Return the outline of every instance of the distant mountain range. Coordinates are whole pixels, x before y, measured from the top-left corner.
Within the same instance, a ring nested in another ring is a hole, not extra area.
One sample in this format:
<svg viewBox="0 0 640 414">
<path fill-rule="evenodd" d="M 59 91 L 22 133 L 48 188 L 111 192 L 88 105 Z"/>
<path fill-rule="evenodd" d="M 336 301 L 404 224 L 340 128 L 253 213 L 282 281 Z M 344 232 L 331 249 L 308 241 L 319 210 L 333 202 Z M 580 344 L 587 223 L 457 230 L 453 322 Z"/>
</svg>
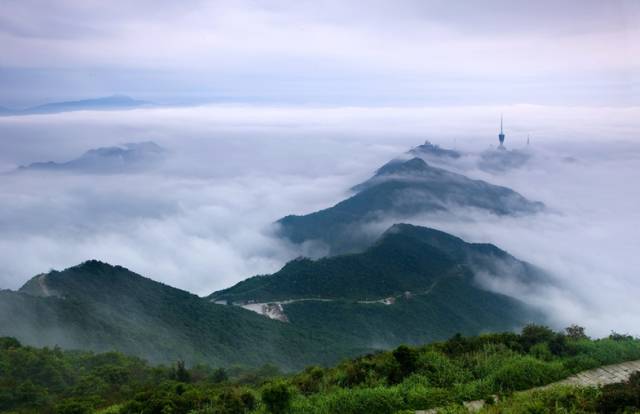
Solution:
<svg viewBox="0 0 640 414">
<path fill-rule="evenodd" d="M 0 336 L 14 336 L 26 344 L 105 351 L 117 350 L 165 364 L 182 358 L 190 364 L 202 362 L 217 365 L 274 363 L 285 369 L 295 370 L 310 364 L 330 364 L 347 357 L 408 343 L 413 344 L 445 339 L 456 333 L 469 334 L 516 329 L 529 322 L 544 321 L 543 315 L 520 301 L 485 288 L 495 280 L 533 289 L 553 282 L 544 271 L 512 256 L 494 245 L 471 243 L 441 231 L 402 223 L 403 219 L 426 213 L 465 214 L 471 209 L 501 216 L 540 213 L 545 205 L 527 199 L 513 190 L 428 165 L 421 157 L 388 162 L 369 179 L 353 188 L 352 196 L 330 208 L 302 216 L 287 216 L 279 221 L 280 234 L 295 243 L 319 243 L 327 247 L 328 256 L 317 260 L 302 258 L 291 261 L 275 274 L 253 277 L 203 298 L 143 277 L 124 268 L 92 260 L 68 269 L 35 276 L 17 291 L 0 291 Z M 163 150 L 153 142 L 94 149 L 66 163 L 35 163 L 25 170 L 67 170 L 87 172 L 116 172 L 138 167 L 162 156 Z M 362 231 L 368 224 L 395 221 L 381 236 Z M 456 159 L 456 155 L 426 143 L 423 149 L 438 157 Z"/>
<path fill-rule="evenodd" d="M 363 230 L 367 224 L 386 218 L 402 221 L 422 214 L 438 212 L 446 212 L 452 209 L 471 208 L 498 215 L 509 215 L 530 214 L 542 211 L 545 207 L 542 203 L 529 200 L 509 188 L 493 185 L 481 180 L 474 180 L 462 175 L 431 166 L 420 158 L 416 157 L 408 160 L 394 160 L 381 167 L 372 178 L 352 188 L 354 195 L 332 207 L 302 216 L 290 215 L 278 220 L 280 234 L 294 243 L 319 242 L 328 249 L 329 255 L 360 250 L 370 244 L 372 235 Z"/>
<path fill-rule="evenodd" d="M 449 337 L 455 333 L 475 334 L 488 330 L 510 330 L 541 317 L 520 301 L 482 289 L 474 280 L 471 263 L 495 255 L 522 266 L 523 276 L 534 283 L 539 276 L 527 266 L 490 245 L 472 245 L 441 232 L 407 225 L 395 225 L 376 244 L 363 253 L 329 258 L 313 261 L 306 259 L 292 261 L 276 274 L 251 278 L 233 287 L 202 298 L 145 278 L 121 267 L 92 261 L 59 272 L 55 271 L 32 278 L 18 291 L 0 291 L 0 336 L 14 336 L 26 343 L 103 351 L 113 349 L 147 358 L 155 362 L 169 362 L 182 357 L 190 363 L 205 362 L 216 365 L 275 363 L 287 369 L 295 369 L 314 363 L 333 363 L 344 357 L 405 343 L 420 343 Z"/>
<path fill-rule="evenodd" d="M 87 110 L 105 110 L 128 109 L 135 108 L 151 104 L 148 102 L 134 99 L 125 95 L 112 95 L 112 96 L 73 101 L 55 102 L 22 109 L 16 109 L 0 108 L 0 115 L 20 115 L 47 114 L 74 111 Z"/>
<path fill-rule="evenodd" d="M 65 162 L 38 162 L 19 167 L 18 171 L 32 171 L 36 170 L 59 171 L 68 171 L 86 173 L 114 173 L 133 172 L 145 170 L 156 165 L 163 160 L 166 155 L 166 150 L 153 142 L 140 142 L 138 143 L 129 143 L 119 146 L 98 148 L 89 150 L 79 157 Z"/>
</svg>

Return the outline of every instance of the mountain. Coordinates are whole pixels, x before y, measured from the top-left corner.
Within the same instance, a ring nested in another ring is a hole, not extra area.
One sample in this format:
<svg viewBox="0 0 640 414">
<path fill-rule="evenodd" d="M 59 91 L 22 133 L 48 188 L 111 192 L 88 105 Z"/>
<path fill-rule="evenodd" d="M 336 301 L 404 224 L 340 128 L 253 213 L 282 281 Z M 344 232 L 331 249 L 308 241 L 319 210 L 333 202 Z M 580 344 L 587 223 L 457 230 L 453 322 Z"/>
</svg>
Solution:
<svg viewBox="0 0 640 414">
<path fill-rule="evenodd" d="M 454 333 L 475 334 L 480 332 L 510 330 L 541 318 L 538 313 L 515 299 L 484 289 L 476 280 L 475 273 L 482 272 L 497 278 L 513 278 L 523 283 L 540 284 L 544 275 L 536 269 L 492 245 L 471 244 L 436 230 L 406 225 L 393 225 L 373 246 L 361 253 L 330 257 L 315 261 L 307 259 L 294 260 L 272 275 L 254 277 L 205 298 L 145 278 L 122 267 L 92 260 L 68 269 L 35 276 L 17 291 L 0 291 L 0 336 L 14 336 L 25 344 L 97 351 L 115 350 L 161 363 L 184 359 L 188 364 L 205 363 L 221 366 L 275 364 L 286 370 L 294 370 L 310 364 L 331 364 L 343 358 L 407 343 L 415 344 L 451 337 Z"/>
<path fill-rule="evenodd" d="M 283 218 L 278 221 L 280 235 L 295 243 L 317 242 L 331 254 L 356 251 L 371 243 L 371 234 L 366 233 L 366 225 L 381 219 L 390 218 L 397 222 L 425 213 L 444 212 L 457 208 L 472 208 L 498 215 L 508 215 L 529 214 L 541 211 L 545 206 L 541 203 L 531 201 L 509 188 L 493 185 L 481 180 L 474 180 L 462 175 L 431 166 L 420 158 L 415 157 L 408 160 L 394 160 L 381 167 L 372 178 L 352 188 L 354 195 L 330 208 L 302 216 L 291 215 Z"/>
<path fill-rule="evenodd" d="M 478 285 L 474 274 L 480 272 L 495 278 L 509 279 L 524 284 L 541 283 L 547 279 L 542 271 L 489 244 L 471 244 L 448 234 L 432 229 L 399 223 L 387 230 L 375 244 L 363 252 L 323 258 L 318 260 L 300 259 L 288 263 L 278 273 L 250 278 L 229 288 L 212 294 L 209 298 L 215 302 L 243 306 L 309 330 L 323 328 L 352 334 L 354 342 L 362 346 L 393 346 L 403 343 L 417 343 L 446 338 L 457 332 L 467 333 L 512 329 L 532 320 L 539 320 L 541 316 L 516 300 L 484 289 Z"/>
<path fill-rule="evenodd" d="M 125 95 L 112 95 L 112 96 L 73 101 L 54 102 L 19 110 L 12 110 L 7 114 L 16 115 L 47 114 L 83 110 L 105 110 L 128 109 L 144 106 L 149 104 L 148 102 L 137 100 Z"/>
<path fill-rule="evenodd" d="M 411 149 L 408 153 L 411 155 L 418 157 L 422 157 L 449 158 L 456 159 L 460 158 L 462 154 L 456 150 L 446 149 L 434 144 L 427 140 L 424 144 L 418 146 Z"/>
<path fill-rule="evenodd" d="M 48 162 L 38 162 L 19 167 L 19 171 L 32 170 L 69 171 L 88 173 L 114 173 L 142 171 L 153 167 L 162 161 L 166 154 L 166 150 L 153 142 L 140 142 L 138 143 L 127 143 L 120 146 L 104 147 L 89 150 L 79 157 L 72 160 L 60 163 L 50 161 Z"/>
<path fill-rule="evenodd" d="M 156 363 L 169 363 L 182 358 L 190 364 L 205 363 L 225 366 L 235 364 L 256 366 L 266 363 L 272 363 L 286 369 L 297 369 L 312 363 L 332 363 L 345 356 L 361 353 L 367 350 L 351 348 L 344 337 L 327 332 L 306 332 L 296 326 L 269 319 L 239 307 L 221 306 L 187 292 L 147 279 L 124 268 L 95 261 L 89 261 L 60 272 L 54 271 L 34 277 L 18 291 L 0 291 L 0 336 L 13 336 L 30 345 L 45 346 L 59 345 L 64 348 L 100 351 L 115 350 L 146 358 Z"/>
</svg>

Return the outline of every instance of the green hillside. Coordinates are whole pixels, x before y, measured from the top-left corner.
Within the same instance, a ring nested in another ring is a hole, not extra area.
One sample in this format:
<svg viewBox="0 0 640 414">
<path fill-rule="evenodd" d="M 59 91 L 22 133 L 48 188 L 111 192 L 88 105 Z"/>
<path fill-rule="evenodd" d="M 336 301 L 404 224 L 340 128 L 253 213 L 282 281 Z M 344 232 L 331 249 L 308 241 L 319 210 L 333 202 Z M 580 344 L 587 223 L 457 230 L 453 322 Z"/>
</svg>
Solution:
<svg viewBox="0 0 640 414">
<path fill-rule="evenodd" d="M 302 216 L 290 215 L 279 220 L 280 234 L 295 243 L 313 240 L 321 243 L 333 254 L 359 250 L 371 243 L 372 234 L 363 229 L 363 225 L 388 217 L 399 221 L 421 214 L 446 211 L 455 208 L 470 208 L 482 210 L 498 215 L 530 214 L 540 211 L 544 208 L 542 203 L 531 201 L 509 188 L 493 185 L 484 181 L 470 179 L 462 175 L 431 166 L 418 157 L 405 161 L 392 160 L 377 171 L 374 177 L 354 187 L 355 194 L 332 207 Z"/>
<path fill-rule="evenodd" d="M 64 348 L 103 351 L 115 350 L 142 357 L 153 362 L 166 362 L 182 359 L 190 363 L 206 363 L 225 366 L 233 364 L 256 366 L 266 363 L 272 363 L 286 369 L 295 369 L 310 363 L 332 363 L 345 356 L 360 353 L 364 349 L 355 349 L 341 335 L 328 332 L 319 335 L 301 330 L 294 326 L 269 319 L 238 307 L 221 306 L 184 291 L 170 287 L 143 277 L 119 266 L 113 266 L 96 261 L 89 261 L 61 272 L 54 271 L 34 277 L 17 292 L 0 291 L 0 335 L 15 336 L 26 343 L 39 346 L 60 346 Z"/>
<path fill-rule="evenodd" d="M 441 231 L 407 224 L 396 224 L 386 231 L 375 244 L 363 252 L 330 257 L 317 260 L 300 259 L 290 262 L 274 274 L 253 277 L 221 291 L 213 293 L 210 298 L 217 301 L 259 302 L 278 301 L 305 298 L 361 300 L 374 300 L 401 295 L 408 291 L 415 296 L 425 293 L 444 280 L 458 279 L 468 285 L 473 285 L 471 269 L 488 272 L 496 276 L 511 277 L 526 283 L 536 283 L 546 279 L 544 272 L 524 262 L 518 260 L 504 251 L 490 244 L 473 244 Z"/>
<path fill-rule="evenodd" d="M 446 338 L 457 332 L 468 334 L 513 329 L 522 326 L 528 322 L 541 320 L 542 316 L 515 299 L 482 289 L 475 282 L 472 269 L 493 273 L 496 277 L 513 278 L 533 285 L 545 277 L 543 273 L 492 245 L 467 243 L 460 239 L 436 230 L 403 224 L 393 226 L 371 247 L 364 252 L 330 257 L 317 260 L 301 259 L 289 263 L 277 273 L 250 278 L 232 287 L 209 295 L 212 301 L 240 305 L 268 303 L 281 305 L 284 316 L 292 324 L 310 330 L 326 329 L 352 335 L 352 342 L 364 347 L 392 347 L 402 343 L 421 343 Z"/>
</svg>

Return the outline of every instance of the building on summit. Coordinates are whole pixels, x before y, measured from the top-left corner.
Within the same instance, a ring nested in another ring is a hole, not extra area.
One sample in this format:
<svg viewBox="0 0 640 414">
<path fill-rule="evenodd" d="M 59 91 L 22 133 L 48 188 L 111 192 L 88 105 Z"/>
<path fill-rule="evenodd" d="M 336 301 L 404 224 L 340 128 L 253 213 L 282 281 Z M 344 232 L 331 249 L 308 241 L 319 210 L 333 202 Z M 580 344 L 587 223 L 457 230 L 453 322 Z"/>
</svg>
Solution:
<svg viewBox="0 0 640 414">
<path fill-rule="evenodd" d="M 501 124 L 499 138 L 499 144 L 498 149 L 502 149 L 502 150 L 506 149 L 504 146 L 505 135 L 503 132 L 503 118 L 501 113 Z"/>
</svg>

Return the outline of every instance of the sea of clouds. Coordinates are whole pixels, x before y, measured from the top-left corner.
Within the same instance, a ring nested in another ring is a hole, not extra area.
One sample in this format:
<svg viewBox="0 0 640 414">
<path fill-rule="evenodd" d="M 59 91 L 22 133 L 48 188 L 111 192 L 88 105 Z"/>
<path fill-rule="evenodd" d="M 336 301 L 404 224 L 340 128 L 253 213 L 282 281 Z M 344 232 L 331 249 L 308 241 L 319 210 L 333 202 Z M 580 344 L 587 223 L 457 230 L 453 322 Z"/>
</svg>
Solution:
<svg viewBox="0 0 640 414">
<path fill-rule="evenodd" d="M 529 198 L 546 203 L 549 212 L 533 216 L 505 218 L 467 211 L 414 218 L 413 222 L 438 228 L 473 242 L 490 242 L 551 272 L 562 288 L 522 291 L 508 284 L 492 287 L 544 308 L 558 327 L 575 322 L 586 326 L 593 335 L 605 335 L 612 330 L 640 334 L 640 286 L 637 281 L 640 264 L 640 185 L 640 108 L 574 108 L 520 105 L 508 107 L 368 108 L 228 106 L 153 108 L 126 111 L 84 112 L 0 118 L 0 288 L 16 289 L 35 274 L 74 265 L 93 258 L 127 267 L 144 276 L 203 295 L 230 285 L 252 275 L 276 271 L 289 260 L 307 252 L 274 237 L 272 222 L 287 214 L 303 214 L 330 206 L 348 196 L 350 187 L 369 177 L 382 164 L 428 139 L 444 147 L 454 147 L 469 154 L 460 160 L 440 165 L 466 175 L 513 188 Z M 78 157 L 88 149 L 151 140 L 167 150 L 166 160 L 149 170 L 108 174 L 83 172 L 15 171 L 18 166 L 40 161 L 64 162 Z M 504 112 L 508 147 L 531 152 L 531 160 L 524 167 L 503 173 L 489 173 L 477 167 L 478 154 L 496 144 L 499 115 Z M 527 134 L 532 144 L 526 148 Z"/>
</svg>

